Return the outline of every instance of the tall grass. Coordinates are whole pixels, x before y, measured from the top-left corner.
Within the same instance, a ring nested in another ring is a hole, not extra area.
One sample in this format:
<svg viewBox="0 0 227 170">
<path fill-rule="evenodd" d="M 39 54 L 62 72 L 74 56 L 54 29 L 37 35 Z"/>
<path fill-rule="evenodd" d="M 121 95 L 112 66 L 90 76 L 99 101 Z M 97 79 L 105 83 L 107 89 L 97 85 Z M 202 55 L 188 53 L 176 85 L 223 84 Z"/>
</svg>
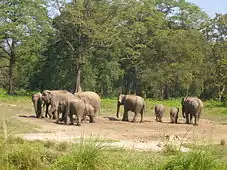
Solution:
<svg viewBox="0 0 227 170">
<path fill-rule="evenodd" d="M 71 149 L 71 151 L 67 154 L 58 158 L 53 165 L 49 168 L 47 169 L 53 170 L 57 169 L 62 170 L 75 170 L 73 169 L 81 170 L 106 169 L 105 155 L 103 153 L 104 146 L 100 141 L 94 142 L 95 141 L 90 142 L 86 142 L 82 139 L 79 144 L 74 145 Z"/>
<path fill-rule="evenodd" d="M 226 165 L 215 156 L 212 150 L 213 149 L 208 148 L 206 149 L 197 149 L 187 153 L 181 153 L 179 152 L 168 161 L 164 164 L 159 167 L 160 170 L 162 169 L 175 170 L 219 170 L 223 170 L 227 168 Z"/>
<path fill-rule="evenodd" d="M 203 147 L 192 147 L 191 151 L 187 153 L 175 152 L 170 151 L 169 153 L 163 152 L 158 153 L 150 152 L 140 152 L 117 148 L 107 148 L 99 139 L 95 142 L 93 138 L 91 141 L 81 139 L 80 143 L 72 144 L 63 143 L 60 150 L 58 148 L 61 143 L 38 141 L 31 142 L 22 140 L 21 138 L 16 138 L 12 137 L 5 141 L 3 137 L 0 138 L 0 169 L 9 170 L 13 169 L 26 170 L 40 170 L 44 169 L 55 170 L 72 170 L 76 169 L 81 170 L 145 170 L 149 169 L 152 170 L 214 170 L 225 170 L 227 166 L 226 162 L 227 160 L 224 156 L 227 152 L 227 148 L 224 146 L 213 149 L 209 146 Z"/>
</svg>

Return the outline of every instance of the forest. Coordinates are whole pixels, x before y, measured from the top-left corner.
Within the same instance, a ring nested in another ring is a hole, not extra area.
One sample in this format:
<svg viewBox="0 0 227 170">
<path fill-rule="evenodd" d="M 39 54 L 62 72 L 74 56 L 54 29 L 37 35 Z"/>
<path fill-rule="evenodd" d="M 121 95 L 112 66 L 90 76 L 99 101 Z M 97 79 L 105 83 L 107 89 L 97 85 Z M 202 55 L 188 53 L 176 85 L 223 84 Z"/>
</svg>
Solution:
<svg viewBox="0 0 227 170">
<path fill-rule="evenodd" d="M 74 0 L 70 1 L 62 0 L 1 0 L 0 5 L 0 88 L 6 89 L 8 94 L 15 94 L 19 91 L 41 91 L 45 89 L 64 89 L 74 92 L 82 89 L 84 91 L 88 90 L 95 91 L 103 97 L 109 97 L 116 96 L 120 88 L 123 93 L 131 92 L 149 98 L 175 98 L 190 95 L 198 96 L 204 100 L 209 99 L 224 101 L 227 96 L 227 14 L 217 14 L 212 18 L 196 5 L 183 0 Z"/>
</svg>

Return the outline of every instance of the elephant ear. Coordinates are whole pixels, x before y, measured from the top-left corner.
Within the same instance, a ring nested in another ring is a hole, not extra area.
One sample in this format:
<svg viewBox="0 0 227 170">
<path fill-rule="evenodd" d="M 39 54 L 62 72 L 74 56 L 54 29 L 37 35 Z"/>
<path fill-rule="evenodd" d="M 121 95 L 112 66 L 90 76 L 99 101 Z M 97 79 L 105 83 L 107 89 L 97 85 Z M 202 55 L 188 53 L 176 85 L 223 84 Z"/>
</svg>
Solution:
<svg viewBox="0 0 227 170">
<path fill-rule="evenodd" d="M 37 93 L 32 96 L 32 100 L 38 100 L 42 98 L 42 94 L 40 92 L 38 93 Z"/>
<path fill-rule="evenodd" d="M 123 94 L 119 95 L 118 100 L 119 103 L 123 104 L 125 99 L 125 95 L 121 95 Z"/>
</svg>

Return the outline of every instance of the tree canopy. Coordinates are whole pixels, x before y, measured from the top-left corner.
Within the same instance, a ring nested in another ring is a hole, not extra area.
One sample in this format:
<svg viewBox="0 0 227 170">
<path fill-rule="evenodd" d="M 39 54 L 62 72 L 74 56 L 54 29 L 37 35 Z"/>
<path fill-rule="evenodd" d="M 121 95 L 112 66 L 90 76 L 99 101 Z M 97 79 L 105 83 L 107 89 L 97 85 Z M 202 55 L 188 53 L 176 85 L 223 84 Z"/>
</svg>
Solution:
<svg viewBox="0 0 227 170">
<path fill-rule="evenodd" d="M 103 0 L 73 0 L 69 2 L 62 0 L 40 0 L 34 1 L 4 0 L 0 5 L 0 33 L 0 55 L 1 59 L 0 64 L 1 82 L 0 86 L 7 89 L 9 94 L 19 89 L 32 90 L 57 89 L 66 89 L 71 91 L 86 90 L 92 90 L 104 96 L 116 96 L 120 87 L 123 93 L 135 92 L 139 95 L 157 98 L 181 97 L 187 95 L 197 95 L 204 99 L 216 99 L 221 100 L 226 96 L 227 70 L 227 14 L 216 14 L 215 18 L 211 18 L 196 5 L 182 0 L 115 0 L 111 1 Z M 54 15 L 48 17 L 48 11 Z"/>
</svg>

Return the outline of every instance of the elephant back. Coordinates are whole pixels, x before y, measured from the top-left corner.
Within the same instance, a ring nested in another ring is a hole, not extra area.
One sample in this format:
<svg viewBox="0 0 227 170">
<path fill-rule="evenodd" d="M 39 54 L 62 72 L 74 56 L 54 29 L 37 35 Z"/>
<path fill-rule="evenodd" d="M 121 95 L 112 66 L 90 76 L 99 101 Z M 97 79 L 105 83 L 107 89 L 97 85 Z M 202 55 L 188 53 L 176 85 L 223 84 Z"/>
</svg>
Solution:
<svg viewBox="0 0 227 170">
<path fill-rule="evenodd" d="M 200 102 L 201 100 L 196 97 L 189 97 L 185 98 L 185 99 L 183 103 L 183 106 L 186 112 L 196 112 L 199 107 L 200 109 L 201 102 Z"/>
<path fill-rule="evenodd" d="M 158 104 L 156 105 L 155 106 L 155 112 L 164 112 L 165 110 L 165 108 L 163 104 Z"/>
<path fill-rule="evenodd" d="M 143 98 L 139 96 L 135 95 L 126 95 L 125 98 L 125 103 L 127 103 L 127 106 L 125 107 L 130 108 L 130 110 L 138 112 L 142 112 L 145 108 L 145 102 Z"/>
<path fill-rule="evenodd" d="M 96 113 L 100 108 L 101 104 L 101 100 L 99 95 L 97 93 L 90 91 L 87 91 L 83 92 L 73 93 L 75 94 L 73 95 L 80 99 L 84 101 L 86 103 L 91 105 L 95 110 Z"/>
<path fill-rule="evenodd" d="M 170 109 L 170 113 L 173 114 L 177 114 L 179 112 L 179 108 L 174 107 Z"/>
</svg>

